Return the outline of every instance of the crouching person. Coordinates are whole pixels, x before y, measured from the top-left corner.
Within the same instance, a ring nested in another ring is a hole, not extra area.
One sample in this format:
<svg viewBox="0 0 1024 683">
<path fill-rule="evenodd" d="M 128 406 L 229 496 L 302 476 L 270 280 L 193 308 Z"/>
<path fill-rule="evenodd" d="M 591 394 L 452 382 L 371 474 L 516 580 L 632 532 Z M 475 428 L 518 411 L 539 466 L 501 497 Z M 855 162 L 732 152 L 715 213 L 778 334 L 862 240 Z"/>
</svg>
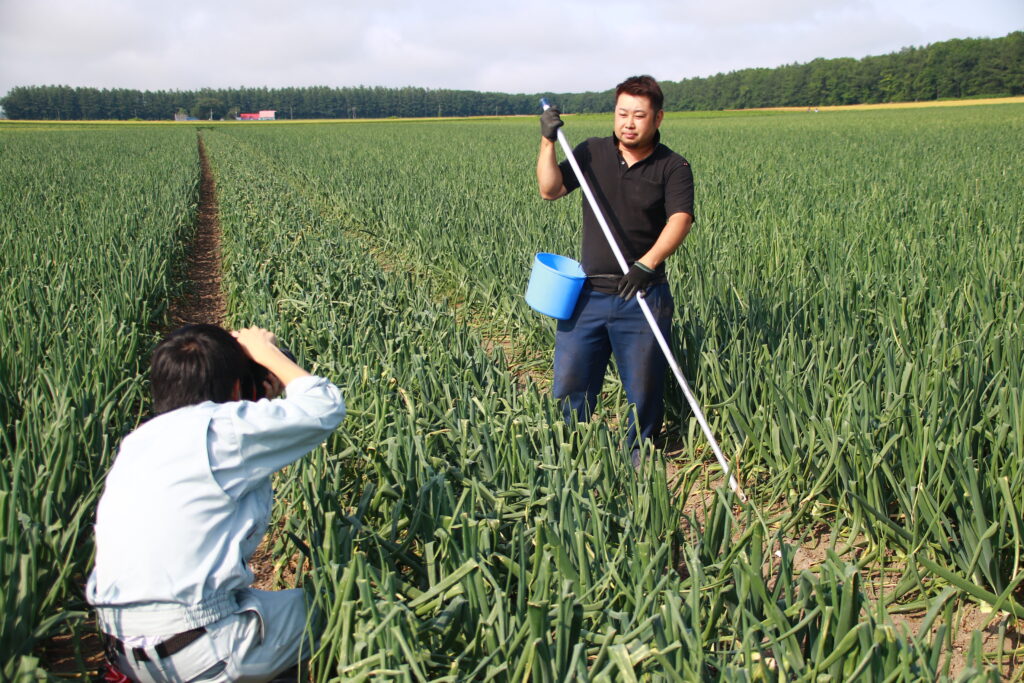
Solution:
<svg viewBox="0 0 1024 683">
<path fill-rule="evenodd" d="M 249 587 L 254 578 L 248 564 L 267 528 L 272 508 L 271 475 L 317 447 L 337 428 L 346 411 L 339 389 L 326 379 L 310 375 L 278 348 L 273 333 L 253 326 L 233 333 L 211 325 L 189 325 L 173 332 L 153 350 L 151 381 L 156 416 L 125 437 L 110 471 L 97 509 L 95 566 L 88 580 L 87 595 L 96 612 L 98 626 L 107 636 L 108 656 L 118 671 L 137 681 L 267 681 L 310 655 L 303 590 L 261 591 Z M 286 386 L 286 398 L 255 400 L 259 395 L 277 395 Z"/>
</svg>

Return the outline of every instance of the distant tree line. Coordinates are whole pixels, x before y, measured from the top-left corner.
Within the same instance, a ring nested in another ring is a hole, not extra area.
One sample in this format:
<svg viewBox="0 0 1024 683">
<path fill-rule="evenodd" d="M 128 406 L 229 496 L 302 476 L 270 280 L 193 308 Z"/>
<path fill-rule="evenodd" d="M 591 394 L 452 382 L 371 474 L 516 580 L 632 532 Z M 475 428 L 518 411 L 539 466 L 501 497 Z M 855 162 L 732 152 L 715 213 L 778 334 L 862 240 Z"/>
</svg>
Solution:
<svg viewBox="0 0 1024 683">
<path fill-rule="evenodd" d="M 955 39 L 920 48 L 906 48 L 896 53 L 862 58 L 817 59 L 805 64 L 795 64 L 772 68 L 747 69 L 705 78 L 693 78 L 674 83 L 663 83 L 666 110 L 710 110 L 784 106 L 808 106 L 920 101 L 954 98 L 1024 95 L 1024 32 L 1018 31 L 996 39 Z"/>
<path fill-rule="evenodd" d="M 777 106 L 811 106 L 891 102 L 1024 94 L 1024 30 L 993 39 L 957 39 L 861 59 L 824 59 L 772 68 L 756 68 L 679 81 L 662 81 L 667 111 L 738 109 Z M 612 92 L 512 94 L 412 87 L 310 87 L 203 89 L 199 91 L 108 89 L 56 86 L 14 86 L 0 102 L 10 119 L 56 119 L 79 120 L 116 119 L 164 120 L 185 112 L 198 119 L 235 118 L 239 113 L 273 109 L 284 119 L 417 117 L 533 114 L 538 111 L 538 98 L 545 95 L 565 112 L 584 113 L 609 112 L 613 106 Z"/>
</svg>

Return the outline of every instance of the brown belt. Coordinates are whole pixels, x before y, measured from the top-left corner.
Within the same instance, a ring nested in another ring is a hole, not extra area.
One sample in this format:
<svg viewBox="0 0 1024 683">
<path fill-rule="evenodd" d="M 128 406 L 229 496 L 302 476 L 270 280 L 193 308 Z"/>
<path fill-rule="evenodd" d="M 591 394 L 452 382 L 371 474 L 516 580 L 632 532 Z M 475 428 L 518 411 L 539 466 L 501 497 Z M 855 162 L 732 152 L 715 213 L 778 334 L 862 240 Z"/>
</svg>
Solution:
<svg viewBox="0 0 1024 683">
<path fill-rule="evenodd" d="M 156 645 L 154 649 L 159 658 L 167 658 L 179 652 L 192 643 L 207 632 L 204 626 L 177 634 Z M 107 637 L 110 644 L 117 652 L 127 657 L 130 651 L 136 662 L 148 662 L 150 658 L 143 647 L 127 648 L 121 640 L 109 635 Z"/>
</svg>

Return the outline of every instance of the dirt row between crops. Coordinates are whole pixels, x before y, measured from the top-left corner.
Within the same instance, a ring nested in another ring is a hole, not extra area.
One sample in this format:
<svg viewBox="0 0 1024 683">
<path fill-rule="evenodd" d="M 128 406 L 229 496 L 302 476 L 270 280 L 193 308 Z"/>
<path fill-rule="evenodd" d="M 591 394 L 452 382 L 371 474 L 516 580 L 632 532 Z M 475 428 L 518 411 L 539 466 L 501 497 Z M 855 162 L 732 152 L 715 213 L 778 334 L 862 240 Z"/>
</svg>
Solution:
<svg viewBox="0 0 1024 683">
<path fill-rule="evenodd" d="M 216 190 L 216 181 L 208 160 L 203 139 L 200 134 L 197 140 L 201 170 L 199 200 L 196 217 L 195 231 L 187 252 L 184 275 L 184 290 L 182 296 L 171 303 L 169 314 L 170 330 L 189 323 L 225 324 L 226 316 L 226 303 L 222 288 L 221 253 L 221 231 Z"/>
</svg>

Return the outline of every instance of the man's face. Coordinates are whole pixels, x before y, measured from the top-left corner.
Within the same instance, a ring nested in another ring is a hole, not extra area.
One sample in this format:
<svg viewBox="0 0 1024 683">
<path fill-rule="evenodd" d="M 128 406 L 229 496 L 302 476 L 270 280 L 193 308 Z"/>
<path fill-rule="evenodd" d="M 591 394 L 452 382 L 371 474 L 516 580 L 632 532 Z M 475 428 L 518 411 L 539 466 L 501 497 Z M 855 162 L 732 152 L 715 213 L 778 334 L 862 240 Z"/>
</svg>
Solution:
<svg viewBox="0 0 1024 683">
<path fill-rule="evenodd" d="M 663 116 L 663 111 L 654 112 L 649 98 L 642 96 L 634 96 L 623 92 L 617 99 L 616 103 L 614 128 L 616 136 L 623 146 L 632 149 L 642 149 L 651 145 Z"/>
</svg>

